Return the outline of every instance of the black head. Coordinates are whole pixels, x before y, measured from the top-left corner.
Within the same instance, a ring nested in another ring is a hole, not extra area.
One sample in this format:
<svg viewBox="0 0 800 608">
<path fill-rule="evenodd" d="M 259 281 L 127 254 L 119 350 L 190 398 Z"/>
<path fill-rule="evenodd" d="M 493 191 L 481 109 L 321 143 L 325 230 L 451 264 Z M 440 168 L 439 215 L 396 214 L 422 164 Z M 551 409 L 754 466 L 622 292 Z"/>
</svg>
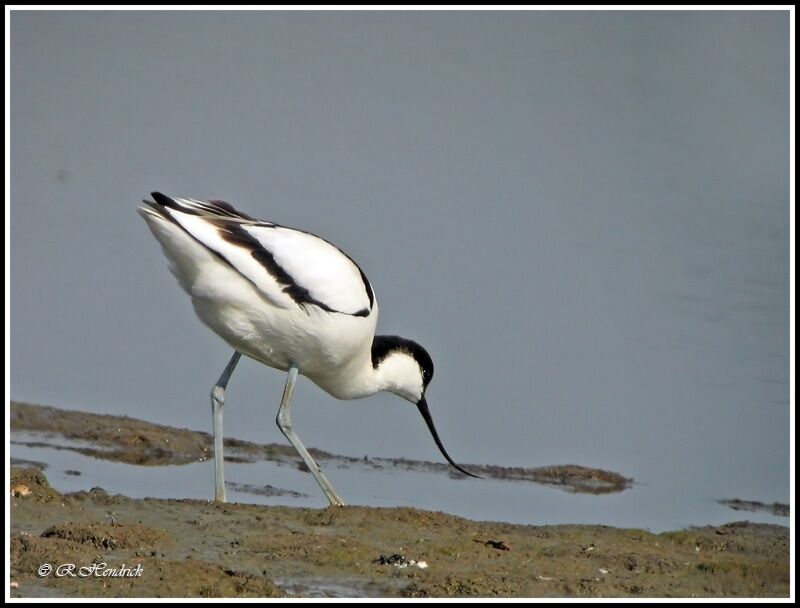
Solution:
<svg viewBox="0 0 800 608">
<path fill-rule="evenodd" d="M 401 352 L 410 355 L 418 364 L 422 372 L 423 388 L 423 396 L 425 390 L 433 377 L 434 369 L 433 361 L 428 353 L 420 344 L 408 339 L 392 335 L 394 336 L 375 336 L 373 341 L 372 350 L 372 360 L 373 368 L 377 369 L 382 361 L 389 355 L 394 352 Z"/>
</svg>

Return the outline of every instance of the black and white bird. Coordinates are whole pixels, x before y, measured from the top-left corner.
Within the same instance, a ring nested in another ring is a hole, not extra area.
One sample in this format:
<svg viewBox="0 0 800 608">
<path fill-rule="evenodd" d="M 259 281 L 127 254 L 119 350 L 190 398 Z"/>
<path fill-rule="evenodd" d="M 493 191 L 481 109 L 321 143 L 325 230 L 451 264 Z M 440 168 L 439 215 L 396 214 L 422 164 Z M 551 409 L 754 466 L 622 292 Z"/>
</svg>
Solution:
<svg viewBox="0 0 800 608">
<path fill-rule="evenodd" d="M 298 372 L 337 399 L 356 399 L 386 390 L 416 404 L 444 458 L 463 474 L 476 477 L 456 464 L 445 450 L 434 426 L 424 394 L 433 375 L 433 363 L 427 351 L 416 342 L 396 336 L 374 336 L 379 311 L 374 292 L 364 273 L 350 257 L 327 241 L 307 232 L 252 218 L 223 201 L 174 198 L 155 192 L 137 208 L 162 247 L 171 271 L 191 298 L 197 316 L 234 349 L 234 354 L 211 392 L 215 464 L 215 500 L 225 501 L 222 418 L 225 388 L 242 354 L 289 374 L 277 415 L 277 424 L 304 461 L 332 505 L 344 504 L 292 428 L 289 405 Z"/>
</svg>

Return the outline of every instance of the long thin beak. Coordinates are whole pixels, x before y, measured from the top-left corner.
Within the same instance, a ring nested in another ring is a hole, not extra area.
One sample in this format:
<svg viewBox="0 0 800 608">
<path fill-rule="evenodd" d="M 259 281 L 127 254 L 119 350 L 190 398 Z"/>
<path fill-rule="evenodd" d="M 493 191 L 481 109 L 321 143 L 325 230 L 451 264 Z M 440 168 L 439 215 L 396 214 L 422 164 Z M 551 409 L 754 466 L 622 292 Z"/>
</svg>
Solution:
<svg viewBox="0 0 800 608">
<path fill-rule="evenodd" d="M 445 449 L 440 439 L 434 424 L 426 401 L 423 396 L 417 404 L 417 406 L 429 429 L 434 439 L 436 444 L 447 461 L 456 469 L 466 475 L 471 477 L 480 478 L 480 477 L 467 471 L 454 462 Z"/>
</svg>

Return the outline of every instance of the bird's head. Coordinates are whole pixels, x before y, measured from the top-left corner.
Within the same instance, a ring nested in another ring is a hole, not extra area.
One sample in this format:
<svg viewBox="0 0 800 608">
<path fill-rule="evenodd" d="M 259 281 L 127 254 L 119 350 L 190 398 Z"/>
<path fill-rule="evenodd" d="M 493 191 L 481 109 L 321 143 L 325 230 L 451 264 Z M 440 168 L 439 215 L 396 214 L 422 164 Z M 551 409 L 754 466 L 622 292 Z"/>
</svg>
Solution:
<svg viewBox="0 0 800 608">
<path fill-rule="evenodd" d="M 461 472 L 472 477 L 478 477 L 456 464 L 444 448 L 432 419 L 425 396 L 428 385 L 433 377 L 434 367 L 431 357 L 423 347 L 414 341 L 397 336 L 375 336 L 372 349 L 372 365 L 384 381 L 384 389 L 416 404 L 442 454 L 451 465 Z"/>
<path fill-rule="evenodd" d="M 386 390 L 416 404 L 424 397 L 427 387 L 433 376 L 434 367 L 431 357 L 423 347 L 414 341 L 396 336 L 375 336 L 372 349 L 372 365 L 382 378 Z"/>
</svg>

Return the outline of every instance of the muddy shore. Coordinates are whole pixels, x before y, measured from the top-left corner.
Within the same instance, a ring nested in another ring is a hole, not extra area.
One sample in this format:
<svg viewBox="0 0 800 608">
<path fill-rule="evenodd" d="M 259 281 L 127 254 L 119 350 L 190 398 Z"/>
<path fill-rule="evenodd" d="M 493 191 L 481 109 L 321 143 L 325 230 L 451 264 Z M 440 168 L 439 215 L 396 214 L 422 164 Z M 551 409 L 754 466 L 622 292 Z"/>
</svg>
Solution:
<svg viewBox="0 0 800 608">
<path fill-rule="evenodd" d="M 13 461 L 14 439 L 10 484 L 12 597 L 719 597 L 787 597 L 789 593 L 789 528 L 781 526 L 743 522 L 654 534 L 644 530 L 585 525 L 536 526 L 474 521 L 443 513 L 407 508 L 354 507 L 318 509 L 155 498 L 136 499 L 90 487 L 64 495 L 49 485 L 45 463 Z M 94 457 L 149 466 L 197 461 L 211 456 L 211 440 L 208 434 L 156 425 L 125 417 L 105 416 L 13 403 L 11 413 L 12 431 L 36 432 L 47 442 L 64 437 L 74 442 L 66 447 Z M 571 492 L 600 493 L 625 490 L 630 480 L 615 473 L 571 465 L 533 469 L 509 469 L 474 464 L 486 475 L 552 485 Z M 286 447 L 226 440 L 226 459 L 295 459 Z M 320 461 L 344 459 L 352 466 L 438 471 L 439 463 L 382 459 L 353 459 L 317 451 Z M 59 577 L 44 565 L 66 568 Z"/>
<path fill-rule="evenodd" d="M 306 509 L 187 500 L 133 499 L 98 489 L 63 495 L 50 487 L 44 475 L 35 468 L 13 468 L 11 485 L 18 494 L 11 499 L 11 567 L 14 597 L 458 597 L 706 597 L 721 596 L 786 597 L 789 592 L 789 528 L 774 525 L 739 523 L 656 534 L 641 530 L 582 525 L 530 526 L 471 521 L 442 513 L 405 508 L 376 508 L 358 507 Z M 76 568 L 105 563 L 104 571 L 126 567 L 140 576 L 109 578 L 96 569 L 87 576 L 36 576 L 42 565 L 75 564 Z"/>
<path fill-rule="evenodd" d="M 144 466 L 179 465 L 213 458 L 213 439 L 208 433 L 156 424 L 131 417 L 95 414 L 11 401 L 11 432 L 30 431 L 43 436 L 55 436 L 83 443 L 79 445 L 60 445 L 55 441 L 27 442 L 23 445 L 67 449 L 98 459 Z M 514 467 L 466 463 L 466 468 L 487 479 L 530 482 L 553 486 L 572 492 L 598 494 L 620 492 L 628 489 L 633 481 L 618 473 L 595 468 L 570 464 L 532 468 Z M 389 468 L 445 474 L 458 478 L 466 477 L 445 463 L 398 458 L 355 458 L 331 453 L 311 447 L 309 451 L 322 468 L 335 466 L 380 469 Z M 225 460 L 235 462 L 253 462 L 259 459 L 304 467 L 289 444 L 261 444 L 225 437 Z"/>
</svg>

